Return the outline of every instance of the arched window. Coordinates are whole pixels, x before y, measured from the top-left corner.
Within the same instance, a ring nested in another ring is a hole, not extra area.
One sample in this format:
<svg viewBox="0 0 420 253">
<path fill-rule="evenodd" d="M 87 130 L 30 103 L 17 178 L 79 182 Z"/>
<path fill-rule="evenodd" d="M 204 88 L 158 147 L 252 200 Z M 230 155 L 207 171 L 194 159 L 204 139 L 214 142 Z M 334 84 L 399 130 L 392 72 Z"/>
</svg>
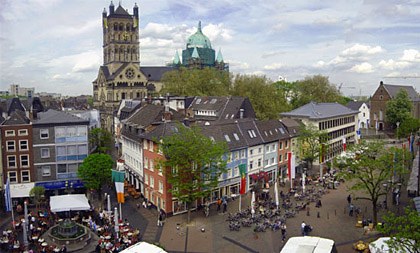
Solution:
<svg viewBox="0 0 420 253">
<path fill-rule="evenodd" d="M 115 23 L 114 26 L 114 31 L 117 31 L 118 29 L 118 24 Z"/>
<path fill-rule="evenodd" d="M 123 31 L 124 27 L 124 26 L 121 22 L 119 25 L 119 30 L 122 31 Z"/>
<path fill-rule="evenodd" d="M 131 24 L 127 23 L 126 26 L 126 31 L 130 31 L 131 29 Z"/>
</svg>

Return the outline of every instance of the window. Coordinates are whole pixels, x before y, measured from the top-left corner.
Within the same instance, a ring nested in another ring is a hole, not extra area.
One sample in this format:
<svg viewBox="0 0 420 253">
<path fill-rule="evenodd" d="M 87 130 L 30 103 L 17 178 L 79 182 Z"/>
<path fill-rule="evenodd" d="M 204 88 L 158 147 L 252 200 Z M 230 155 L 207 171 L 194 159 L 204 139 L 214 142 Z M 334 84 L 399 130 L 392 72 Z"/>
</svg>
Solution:
<svg viewBox="0 0 420 253">
<path fill-rule="evenodd" d="M 144 166 L 144 168 L 148 168 L 149 167 L 148 164 L 149 166 L 149 161 L 147 157 L 145 157 Z"/>
<path fill-rule="evenodd" d="M 15 171 L 9 171 L 8 174 L 8 178 L 9 176 L 10 183 L 15 183 L 19 182 L 17 180 L 17 172 Z"/>
<path fill-rule="evenodd" d="M 253 149 L 250 149 L 250 155 L 253 155 Z"/>
<path fill-rule="evenodd" d="M 266 148 L 265 149 L 266 153 L 269 152 L 270 148 L 268 145 L 264 147 Z"/>
<path fill-rule="evenodd" d="M 274 164 L 275 163 L 274 158 L 275 157 L 271 158 L 270 163 L 270 164 Z"/>
<path fill-rule="evenodd" d="M 159 180 L 159 192 L 162 193 L 163 193 L 163 182 Z"/>
<path fill-rule="evenodd" d="M 85 126 L 78 126 L 77 129 L 77 136 L 86 136 L 87 134 L 87 127 Z"/>
<path fill-rule="evenodd" d="M 58 164 L 57 169 L 57 173 L 61 174 L 66 173 L 67 173 L 67 168 L 66 164 Z"/>
<path fill-rule="evenodd" d="M 7 151 L 10 152 L 16 151 L 15 148 L 15 141 L 7 141 Z"/>
<path fill-rule="evenodd" d="M 154 164 L 153 160 L 150 160 L 150 168 L 149 168 L 152 172 L 154 169 Z"/>
<path fill-rule="evenodd" d="M 261 159 L 258 159 L 258 167 L 262 166 L 261 165 Z"/>
<path fill-rule="evenodd" d="M 16 156 L 7 156 L 8 167 L 11 168 L 16 168 Z"/>
<path fill-rule="evenodd" d="M 78 154 L 87 154 L 88 152 L 88 150 L 87 145 L 78 145 Z"/>
<path fill-rule="evenodd" d="M 264 160 L 264 166 L 267 166 L 268 164 L 268 160 Z"/>
<path fill-rule="evenodd" d="M 250 161 L 249 165 L 249 169 L 252 170 L 253 166 L 253 161 Z"/>
<path fill-rule="evenodd" d="M 262 151 L 262 148 L 260 147 L 258 150 L 259 155 Z"/>
<path fill-rule="evenodd" d="M 274 144 L 273 144 L 271 150 L 273 153 L 276 149 L 276 145 Z"/>
<path fill-rule="evenodd" d="M 241 158 L 244 158 L 245 156 L 245 150 L 241 150 Z"/>
<path fill-rule="evenodd" d="M 47 129 L 40 129 L 40 138 L 43 139 L 48 139 L 49 137 L 49 130 Z"/>
<path fill-rule="evenodd" d="M 13 130 L 6 130 L 5 133 L 6 137 L 16 136 L 15 135 L 15 131 Z"/>
<path fill-rule="evenodd" d="M 239 141 L 239 137 L 238 137 L 237 133 L 233 133 L 235 140 Z"/>
<path fill-rule="evenodd" d="M 239 171 L 238 167 L 235 167 L 233 173 L 235 174 L 232 176 L 238 176 L 239 175 Z"/>
<path fill-rule="evenodd" d="M 279 156 L 279 162 L 282 162 L 283 161 L 283 157 L 281 153 Z"/>
<path fill-rule="evenodd" d="M 21 171 L 21 176 L 22 182 L 30 182 L 30 174 L 28 170 L 24 170 L 26 171 Z"/>
<path fill-rule="evenodd" d="M 285 148 L 288 148 L 289 144 L 289 143 L 286 139 L 285 144 Z"/>
<path fill-rule="evenodd" d="M 77 153 L 77 146 L 75 145 L 69 145 L 71 146 L 67 146 L 67 155 L 76 155 Z"/>
<path fill-rule="evenodd" d="M 150 141 L 149 144 L 149 150 L 152 151 L 154 150 L 153 141 Z"/>
<path fill-rule="evenodd" d="M 279 150 L 282 150 L 283 148 L 283 142 L 279 142 Z"/>
<path fill-rule="evenodd" d="M 21 155 L 20 158 L 20 163 L 21 167 L 29 167 L 29 155 Z"/>
<path fill-rule="evenodd" d="M 23 151 L 28 150 L 28 140 L 20 140 L 19 142 L 20 150 Z"/>
<path fill-rule="evenodd" d="M 154 188 L 154 177 L 152 176 L 150 176 L 150 187 L 153 188 Z"/>
<path fill-rule="evenodd" d="M 18 135 L 21 136 L 27 136 L 28 134 L 28 130 L 26 129 L 22 129 L 18 130 Z"/>
<path fill-rule="evenodd" d="M 41 168 L 42 172 L 42 176 L 44 177 L 52 175 L 51 174 L 51 167 L 49 166 L 42 166 Z"/>
<path fill-rule="evenodd" d="M 66 147 L 64 146 L 58 146 L 57 149 L 57 156 L 65 156 L 66 154 Z"/>
<path fill-rule="evenodd" d="M 231 141 L 228 135 L 226 133 L 224 136 L 227 142 L 230 142 Z"/>
</svg>

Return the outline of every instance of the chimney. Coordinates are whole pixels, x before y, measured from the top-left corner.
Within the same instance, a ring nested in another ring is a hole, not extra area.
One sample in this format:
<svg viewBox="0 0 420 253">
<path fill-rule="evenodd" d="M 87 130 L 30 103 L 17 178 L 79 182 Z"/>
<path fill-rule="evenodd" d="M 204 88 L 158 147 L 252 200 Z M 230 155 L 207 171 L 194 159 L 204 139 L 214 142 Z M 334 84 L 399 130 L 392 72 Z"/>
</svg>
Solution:
<svg viewBox="0 0 420 253">
<path fill-rule="evenodd" d="M 242 107 L 240 110 L 240 119 L 243 119 L 244 114 L 244 110 Z"/>
</svg>

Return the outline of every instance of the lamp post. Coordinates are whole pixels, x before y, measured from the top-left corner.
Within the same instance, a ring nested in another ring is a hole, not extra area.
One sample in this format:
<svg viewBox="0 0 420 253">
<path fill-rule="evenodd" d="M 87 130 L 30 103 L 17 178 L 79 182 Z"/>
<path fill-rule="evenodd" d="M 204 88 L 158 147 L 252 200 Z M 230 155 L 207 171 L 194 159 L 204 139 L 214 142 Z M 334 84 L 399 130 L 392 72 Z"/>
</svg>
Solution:
<svg viewBox="0 0 420 253">
<path fill-rule="evenodd" d="M 400 122 L 396 122 L 397 128 L 397 139 L 399 142 L 399 130 Z"/>
<path fill-rule="evenodd" d="M 387 209 L 387 202 L 388 194 L 389 190 L 388 189 L 389 185 L 387 183 L 383 183 L 383 186 L 386 192 L 384 203 L 384 209 Z"/>
<path fill-rule="evenodd" d="M 67 194 L 71 194 L 73 191 L 73 182 L 68 183 L 70 182 L 67 180 L 65 182 L 65 186 Z"/>
</svg>

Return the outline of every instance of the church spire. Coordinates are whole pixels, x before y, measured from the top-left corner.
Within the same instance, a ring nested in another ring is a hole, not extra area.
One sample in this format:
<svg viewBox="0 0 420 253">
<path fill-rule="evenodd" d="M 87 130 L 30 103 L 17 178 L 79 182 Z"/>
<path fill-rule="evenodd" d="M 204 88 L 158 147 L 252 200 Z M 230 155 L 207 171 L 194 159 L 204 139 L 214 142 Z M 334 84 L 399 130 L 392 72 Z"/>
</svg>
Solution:
<svg viewBox="0 0 420 253">
<path fill-rule="evenodd" d="M 201 33 L 202 33 L 201 25 L 201 21 L 199 21 L 197 31 Z"/>
<path fill-rule="evenodd" d="M 221 51 L 220 47 L 217 55 L 216 62 L 221 63 L 224 61 L 223 58 Z"/>
<path fill-rule="evenodd" d="M 173 64 L 174 65 L 179 65 L 180 63 L 180 58 L 177 50 L 176 53 L 174 57 Z"/>
<path fill-rule="evenodd" d="M 200 59 L 198 58 L 200 58 L 198 52 L 197 48 L 195 46 L 191 57 L 194 58 Z"/>
</svg>

